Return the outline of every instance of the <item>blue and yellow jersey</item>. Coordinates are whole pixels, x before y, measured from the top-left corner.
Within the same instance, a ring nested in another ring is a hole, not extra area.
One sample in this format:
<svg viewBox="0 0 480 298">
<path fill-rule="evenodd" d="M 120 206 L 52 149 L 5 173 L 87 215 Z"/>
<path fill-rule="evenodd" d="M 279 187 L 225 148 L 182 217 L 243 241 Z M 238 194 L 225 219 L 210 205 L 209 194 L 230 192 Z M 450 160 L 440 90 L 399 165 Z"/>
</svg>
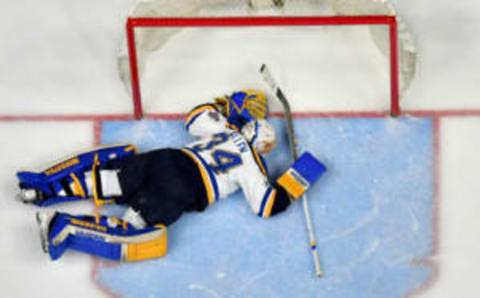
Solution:
<svg viewBox="0 0 480 298">
<path fill-rule="evenodd" d="M 205 104 L 196 107 L 189 112 L 185 120 L 185 127 L 190 134 L 195 137 L 207 137 L 211 136 L 215 134 L 224 132 L 226 128 L 237 130 L 237 128 L 231 125 L 227 120 L 220 112 L 214 104 Z"/>
<path fill-rule="evenodd" d="M 272 185 L 269 181 L 267 171 L 261 158 L 249 144 L 243 135 L 234 129 L 230 128 L 225 118 L 221 113 L 210 107 L 205 106 L 191 113 L 186 125 L 189 132 L 199 139 L 182 150 L 194 160 L 200 171 L 207 192 L 208 200 L 210 204 L 220 199 L 226 198 L 231 194 L 241 189 L 253 212 L 262 217 L 266 218 L 276 213 L 284 210 L 289 203 L 288 197 L 284 191 Z"/>
</svg>

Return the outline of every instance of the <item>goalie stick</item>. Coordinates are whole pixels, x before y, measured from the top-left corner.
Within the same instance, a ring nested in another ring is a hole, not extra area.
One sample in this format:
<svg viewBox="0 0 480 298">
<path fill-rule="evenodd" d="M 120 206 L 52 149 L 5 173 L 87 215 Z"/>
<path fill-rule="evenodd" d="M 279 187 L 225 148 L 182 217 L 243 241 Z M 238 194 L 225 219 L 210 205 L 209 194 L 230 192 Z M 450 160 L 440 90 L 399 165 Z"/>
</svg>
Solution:
<svg viewBox="0 0 480 298">
<path fill-rule="evenodd" d="M 273 77 L 267 66 L 264 63 L 259 70 L 263 78 L 272 90 L 278 100 L 282 104 L 287 124 L 287 130 L 290 149 L 294 160 L 298 159 L 297 143 L 294 130 L 291 110 L 289 102 Z M 314 227 L 311 219 L 310 210 L 308 203 L 307 196 L 303 194 L 302 200 L 304 213 L 306 222 L 306 226 L 309 238 L 311 250 L 315 268 L 315 272 L 318 277 L 322 277 L 323 273 L 321 269 L 317 248 L 315 236 Z"/>
</svg>

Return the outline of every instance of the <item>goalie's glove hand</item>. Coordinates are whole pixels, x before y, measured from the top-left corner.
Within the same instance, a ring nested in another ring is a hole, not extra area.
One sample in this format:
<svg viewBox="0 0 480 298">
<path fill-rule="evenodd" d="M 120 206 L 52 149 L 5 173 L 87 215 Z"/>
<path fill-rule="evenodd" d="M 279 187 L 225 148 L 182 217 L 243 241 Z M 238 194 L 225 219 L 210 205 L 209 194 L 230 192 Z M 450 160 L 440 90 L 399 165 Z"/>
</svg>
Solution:
<svg viewBox="0 0 480 298">
<path fill-rule="evenodd" d="M 322 162 L 321 162 L 308 152 L 303 153 L 287 171 L 278 178 L 277 183 L 289 193 L 293 199 L 299 199 L 308 189 L 314 183 L 326 172 L 326 168 Z"/>
<path fill-rule="evenodd" d="M 240 129 L 248 122 L 255 120 L 265 119 L 268 113 L 267 98 L 263 92 L 256 90 L 243 90 L 241 91 L 235 92 L 231 95 L 218 98 L 215 99 L 215 102 L 227 119 L 229 123 L 235 125 Z"/>
</svg>

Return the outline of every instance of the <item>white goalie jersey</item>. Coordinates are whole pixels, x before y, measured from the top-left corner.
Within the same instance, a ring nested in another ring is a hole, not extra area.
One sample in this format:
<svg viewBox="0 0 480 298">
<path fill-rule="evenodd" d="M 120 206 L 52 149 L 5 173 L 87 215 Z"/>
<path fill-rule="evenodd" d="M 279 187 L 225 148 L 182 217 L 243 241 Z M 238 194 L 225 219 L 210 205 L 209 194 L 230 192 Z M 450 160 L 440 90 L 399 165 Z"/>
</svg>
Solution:
<svg viewBox="0 0 480 298">
<path fill-rule="evenodd" d="M 266 168 L 260 156 L 249 144 L 244 136 L 239 132 L 231 128 L 226 118 L 211 105 L 207 104 L 196 108 L 189 114 L 186 120 L 186 127 L 189 133 L 198 139 L 198 140 L 186 146 L 183 151 L 195 161 L 200 169 L 207 193 L 209 205 L 220 199 L 224 199 L 241 188 L 252 210 L 261 217 L 268 217 L 285 209 L 289 204 L 288 196 L 283 189 L 270 184 Z"/>
</svg>

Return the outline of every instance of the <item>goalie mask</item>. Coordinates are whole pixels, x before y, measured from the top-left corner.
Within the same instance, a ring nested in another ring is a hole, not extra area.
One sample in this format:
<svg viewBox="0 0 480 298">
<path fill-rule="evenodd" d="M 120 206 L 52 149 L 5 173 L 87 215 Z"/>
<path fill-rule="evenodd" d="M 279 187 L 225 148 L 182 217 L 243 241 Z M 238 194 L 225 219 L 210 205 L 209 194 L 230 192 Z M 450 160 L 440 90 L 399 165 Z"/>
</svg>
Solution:
<svg viewBox="0 0 480 298">
<path fill-rule="evenodd" d="M 247 140 L 258 153 L 263 154 L 268 154 L 273 150 L 276 145 L 276 136 L 274 128 L 266 120 L 262 119 L 262 120 L 251 121 L 244 126 L 241 131 L 244 136 Z"/>
<path fill-rule="evenodd" d="M 234 109 L 236 105 L 237 112 L 242 111 L 245 116 L 249 116 L 254 119 L 265 119 L 268 112 L 267 103 L 267 99 L 266 95 L 262 91 L 253 89 L 248 89 L 233 93 L 230 97 Z"/>
<path fill-rule="evenodd" d="M 268 111 L 268 102 L 266 94 L 259 90 L 249 89 L 235 92 L 228 96 L 220 97 L 215 99 L 215 102 L 224 115 L 230 120 L 228 121 L 240 127 L 249 121 L 266 118 Z"/>
</svg>

